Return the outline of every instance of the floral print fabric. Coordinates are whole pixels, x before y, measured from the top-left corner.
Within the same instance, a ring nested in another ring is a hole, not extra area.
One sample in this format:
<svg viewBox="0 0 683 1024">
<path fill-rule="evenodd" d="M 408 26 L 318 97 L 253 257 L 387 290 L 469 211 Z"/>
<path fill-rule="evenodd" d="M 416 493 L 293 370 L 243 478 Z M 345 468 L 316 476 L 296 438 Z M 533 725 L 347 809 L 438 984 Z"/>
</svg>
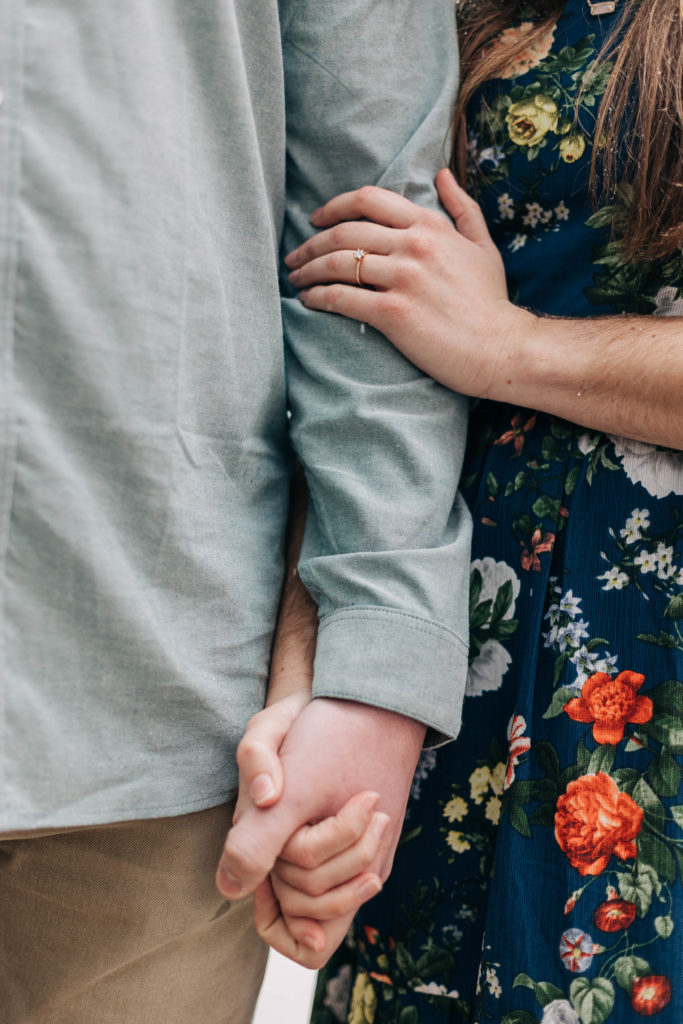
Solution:
<svg viewBox="0 0 683 1024">
<path fill-rule="evenodd" d="M 633 1024 L 647 1016 L 667 1024 L 683 1022 L 683 892 L 683 453 L 595 432 L 530 410 L 481 402 L 474 410 L 463 489 L 475 522 L 470 598 L 470 665 L 462 733 L 456 743 L 422 754 L 393 871 L 382 893 L 362 909 L 344 946 L 319 977 L 313 1024 L 439 1024 L 446 1021 L 496 1024 Z M 552 314 L 578 316 L 623 312 L 683 315 L 683 256 L 644 266 L 622 265 L 609 228 L 629 204 L 629 189 L 622 187 L 612 208 L 592 210 L 587 191 L 593 124 L 608 68 L 595 72 L 594 61 L 615 17 L 593 18 L 583 0 L 570 0 L 558 24 L 489 86 L 470 114 L 470 181 L 503 256 L 515 301 Z"/>
</svg>

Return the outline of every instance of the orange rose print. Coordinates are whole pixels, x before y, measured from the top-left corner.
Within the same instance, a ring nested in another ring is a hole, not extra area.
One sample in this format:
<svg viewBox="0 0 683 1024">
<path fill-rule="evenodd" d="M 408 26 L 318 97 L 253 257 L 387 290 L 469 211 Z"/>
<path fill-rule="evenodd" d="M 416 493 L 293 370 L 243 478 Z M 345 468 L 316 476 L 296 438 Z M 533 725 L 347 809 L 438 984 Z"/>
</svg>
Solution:
<svg viewBox="0 0 683 1024">
<path fill-rule="evenodd" d="M 652 719 L 653 705 L 649 698 L 637 694 L 645 679 L 644 675 L 631 671 L 623 671 L 614 678 L 603 672 L 595 673 L 584 683 L 580 697 L 572 699 L 565 705 L 564 710 L 573 720 L 586 723 L 594 721 L 593 736 L 597 743 L 615 745 L 622 741 L 625 723 L 643 723 Z"/>
<path fill-rule="evenodd" d="M 555 838 L 570 863 L 582 876 L 600 874 L 606 867 L 613 853 L 621 859 L 636 857 L 637 849 L 634 840 L 641 828 L 643 811 L 628 794 L 619 792 L 614 779 L 602 772 L 592 775 L 585 775 L 569 784 L 564 794 L 558 799 L 555 817 Z"/>
</svg>

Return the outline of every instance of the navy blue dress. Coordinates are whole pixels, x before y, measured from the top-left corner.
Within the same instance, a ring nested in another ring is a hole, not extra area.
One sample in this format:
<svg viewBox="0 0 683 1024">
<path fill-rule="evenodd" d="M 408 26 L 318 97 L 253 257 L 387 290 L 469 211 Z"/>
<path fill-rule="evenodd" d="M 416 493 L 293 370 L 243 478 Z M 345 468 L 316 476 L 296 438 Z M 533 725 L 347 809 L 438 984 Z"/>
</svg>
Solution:
<svg viewBox="0 0 683 1024">
<path fill-rule="evenodd" d="M 360 911 L 348 940 L 319 978 L 313 1024 L 437 1024 L 448 1021 L 506 1024 L 618 1024 L 652 1016 L 662 1024 L 683 1022 L 683 768 L 683 453 L 589 430 L 532 410 L 485 402 L 474 408 L 463 488 L 475 521 L 471 585 L 471 660 L 461 737 L 454 743 L 422 755 L 393 872 L 383 892 Z M 610 65 L 592 71 L 592 63 L 618 16 L 592 17 L 585 0 L 569 0 L 557 25 L 484 90 L 469 114 L 470 184 L 504 258 L 512 299 L 539 312 L 575 317 L 622 313 L 683 316 L 683 254 L 657 263 L 624 263 L 609 228 L 633 199 L 625 184 L 611 207 L 592 209 L 588 188 L 594 121 Z M 581 81 L 585 84 L 576 118 L 574 108 Z"/>
</svg>

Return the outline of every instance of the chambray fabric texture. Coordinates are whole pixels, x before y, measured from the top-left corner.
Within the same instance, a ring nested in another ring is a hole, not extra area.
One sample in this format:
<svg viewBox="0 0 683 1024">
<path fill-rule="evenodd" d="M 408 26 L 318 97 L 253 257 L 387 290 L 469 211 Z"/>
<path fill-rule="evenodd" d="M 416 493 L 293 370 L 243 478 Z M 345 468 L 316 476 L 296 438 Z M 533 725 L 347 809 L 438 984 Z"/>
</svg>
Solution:
<svg viewBox="0 0 683 1024">
<path fill-rule="evenodd" d="M 321 607 L 315 694 L 353 698 L 404 712 L 451 736 L 458 731 L 465 671 L 466 589 L 471 520 L 456 491 L 465 432 L 467 404 L 417 372 L 378 335 L 336 317 L 306 311 L 278 282 L 280 256 L 309 233 L 309 212 L 337 192 L 375 181 L 434 206 L 433 176 L 444 161 L 444 136 L 458 75 L 451 0 L 289 0 L 125 0 L 115 7 L 72 0 L 5 0 L 0 9 L 0 265 L 0 548 L 2 579 L 0 830 L 84 824 L 185 813 L 225 802 L 236 787 L 235 747 L 249 716 L 261 708 L 281 578 L 291 462 L 286 403 L 291 405 L 291 440 L 306 469 L 312 500 L 300 573 Z"/>
</svg>

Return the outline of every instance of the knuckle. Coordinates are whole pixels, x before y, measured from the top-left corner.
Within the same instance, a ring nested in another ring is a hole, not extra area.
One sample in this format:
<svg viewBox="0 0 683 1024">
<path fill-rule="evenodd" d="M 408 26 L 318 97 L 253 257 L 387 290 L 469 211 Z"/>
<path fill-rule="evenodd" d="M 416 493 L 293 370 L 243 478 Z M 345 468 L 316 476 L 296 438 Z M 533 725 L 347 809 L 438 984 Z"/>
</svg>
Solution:
<svg viewBox="0 0 683 1024">
<path fill-rule="evenodd" d="M 330 285 L 325 291 L 325 306 L 327 310 L 334 312 L 339 308 L 343 300 L 343 289 L 337 285 Z"/>
<path fill-rule="evenodd" d="M 323 879 L 316 873 L 312 873 L 302 878 L 301 888 L 307 895 L 312 897 L 317 898 L 323 895 L 327 888 Z"/>
<path fill-rule="evenodd" d="M 341 275 L 345 269 L 345 264 L 348 258 L 346 253 L 336 251 L 329 255 L 329 262 L 330 270 L 337 276 Z"/>
<path fill-rule="evenodd" d="M 411 232 L 407 240 L 407 248 L 410 255 L 418 260 L 423 260 L 429 256 L 433 250 L 433 246 L 431 240 L 422 232 Z"/>
<path fill-rule="evenodd" d="M 331 894 L 326 902 L 326 906 L 325 908 L 329 915 L 334 918 L 341 916 L 348 911 L 348 907 L 346 905 L 342 895 L 335 894 Z"/>
<path fill-rule="evenodd" d="M 369 185 L 365 185 L 358 190 L 357 195 L 359 205 L 362 210 L 372 205 L 379 193 L 377 186 Z"/>
<path fill-rule="evenodd" d="M 334 249 L 340 249 L 345 247 L 345 231 L 343 225 L 337 225 L 329 230 L 329 241 Z"/>
<path fill-rule="evenodd" d="M 229 834 L 225 847 L 225 852 L 231 869 L 241 878 L 264 877 L 271 865 L 267 863 L 262 850 L 244 835 L 235 838 Z"/>
<path fill-rule="evenodd" d="M 385 292 L 378 300 L 383 316 L 393 322 L 399 322 L 405 319 L 407 311 L 406 304 L 400 295 L 393 292 Z"/>
<path fill-rule="evenodd" d="M 309 844 L 303 845 L 297 858 L 299 865 L 306 870 L 310 871 L 318 866 L 318 855 L 315 843 L 311 842 Z"/>
</svg>

